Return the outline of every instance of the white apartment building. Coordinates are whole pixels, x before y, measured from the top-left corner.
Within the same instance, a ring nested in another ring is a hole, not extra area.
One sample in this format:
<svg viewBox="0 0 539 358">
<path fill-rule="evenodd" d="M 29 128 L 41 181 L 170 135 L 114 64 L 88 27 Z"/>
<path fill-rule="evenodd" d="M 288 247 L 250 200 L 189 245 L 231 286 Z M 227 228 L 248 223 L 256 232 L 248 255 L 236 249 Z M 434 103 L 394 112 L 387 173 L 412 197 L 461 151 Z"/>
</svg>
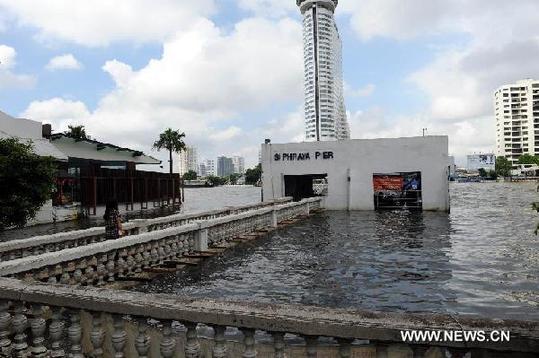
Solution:
<svg viewBox="0 0 539 358">
<path fill-rule="evenodd" d="M 240 174 L 244 174 L 245 172 L 245 161 L 244 157 L 238 156 L 233 156 L 232 159 L 233 164 L 234 168 L 234 173 Z"/>
<path fill-rule="evenodd" d="M 306 141 L 326 141 L 346 139 L 350 139 L 350 132 L 344 103 L 342 65 L 342 43 L 334 16 L 334 12 L 339 0 L 297 0 L 297 4 L 300 8 L 303 18 L 304 59 L 305 73 L 304 83 L 305 87 L 305 130 Z"/>
<path fill-rule="evenodd" d="M 505 157 L 512 163 L 515 170 L 519 158 L 522 154 L 539 155 L 539 80 L 526 79 L 500 87 L 495 93 L 496 139 L 496 155 Z"/>
<path fill-rule="evenodd" d="M 215 176 L 216 174 L 216 164 L 215 160 L 203 160 L 199 165 L 199 170 L 198 175 L 202 177 L 211 176 Z"/>
<path fill-rule="evenodd" d="M 179 172 L 180 176 L 182 176 L 189 171 L 194 171 L 198 173 L 199 170 L 198 165 L 198 157 L 197 148 L 189 146 L 184 150 L 179 153 Z"/>
</svg>

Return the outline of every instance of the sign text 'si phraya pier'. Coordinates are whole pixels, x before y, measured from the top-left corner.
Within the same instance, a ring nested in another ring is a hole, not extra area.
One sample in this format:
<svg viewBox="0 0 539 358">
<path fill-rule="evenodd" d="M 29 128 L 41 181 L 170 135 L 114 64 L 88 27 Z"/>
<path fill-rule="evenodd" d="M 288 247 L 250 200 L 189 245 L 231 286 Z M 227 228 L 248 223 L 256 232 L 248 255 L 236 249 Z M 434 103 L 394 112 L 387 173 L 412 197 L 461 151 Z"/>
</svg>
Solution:
<svg viewBox="0 0 539 358">
<path fill-rule="evenodd" d="M 313 158 L 316 160 L 323 160 L 334 159 L 334 155 L 333 151 L 315 151 L 312 156 L 310 152 L 279 153 L 275 153 L 273 157 L 275 161 L 305 161 L 310 160 Z"/>
</svg>

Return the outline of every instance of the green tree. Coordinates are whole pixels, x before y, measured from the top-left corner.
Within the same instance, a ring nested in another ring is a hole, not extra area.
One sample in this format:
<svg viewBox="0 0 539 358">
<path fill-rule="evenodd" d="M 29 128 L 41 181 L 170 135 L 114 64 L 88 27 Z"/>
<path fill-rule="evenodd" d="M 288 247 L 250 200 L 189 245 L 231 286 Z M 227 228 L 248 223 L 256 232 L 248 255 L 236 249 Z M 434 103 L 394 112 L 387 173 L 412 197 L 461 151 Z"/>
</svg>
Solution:
<svg viewBox="0 0 539 358">
<path fill-rule="evenodd" d="M 518 164 L 539 164 L 539 158 L 536 156 L 535 156 L 528 154 L 524 154 L 519 157 Z"/>
<path fill-rule="evenodd" d="M 68 125 L 68 131 L 63 132 L 65 135 L 74 139 L 78 141 L 86 140 L 87 139 L 91 139 L 91 137 L 86 134 L 85 127 L 82 125 L 76 126 Z"/>
<path fill-rule="evenodd" d="M 230 175 L 225 179 L 228 183 L 232 185 L 236 185 L 238 180 L 241 176 L 241 174 L 235 173 L 234 173 Z"/>
<path fill-rule="evenodd" d="M 174 173 L 173 172 L 173 158 L 172 160 L 173 153 L 178 153 L 187 148 L 183 140 L 185 133 L 180 133 L 179 130 L 173 130 L 169 128 L 159 135 L 159 139 L 153 144 L 153 148 L 157 149 L 159 151 L 165 149 L 169 151 L 169 164 L 170 174 Z"/>
<path fill-rule="evenodd" d="M 54 160 L 49 157 L 41 157 L 33 153 L 33 145 L 21 142 L 13 138 L 0 139 L 0 231 L 13 226 L 22 227 L 37 214 L 38 210 L 50 199 L 55 179 L 56 167 Z"/>
<path fill-rule="evenodd" d="M 487 177 L 487 172 L 484 168 L 480 168 L 478 169 L 479 175 L 482 179 L 483 178 Z"/>
<path fill-rule="evenodd" d="M 495 170 L 498 175 L 504 177 L 510 176 L 512 166 L 510 162 L 506 157 L 501 156 L 496 158 Z"/>
<path fill-rule="evenodd" d="M 261 164 L 258 164 L 257 166 L 251 169 L 247 169 L 245 175 L 245 180 L 246 184 L 251 185 L 255 185 L 260 181 L 262 172 L 261 168 Z"/>
<path fill-rule="evenodd" d="M 196 180 L 197 178 L 197 173 L 194 171 L 190 170 L 183 175 L 183 179 L 186 180 Z"/>
<path fill-rule="evenodd" d="M 225 184 L 226 180 L 220 177 L 211 175 L 209 176 L 207 176 L 206 180 L 209 185 L 214 186 L 219 186 Z"/>
<path fill-rule="evenodd" d="M 496 180 L 498 176 L 498 175 L 495 170 L 489 170 L 488 173 L 488 177 L 494 180 Z"/>
</svg>

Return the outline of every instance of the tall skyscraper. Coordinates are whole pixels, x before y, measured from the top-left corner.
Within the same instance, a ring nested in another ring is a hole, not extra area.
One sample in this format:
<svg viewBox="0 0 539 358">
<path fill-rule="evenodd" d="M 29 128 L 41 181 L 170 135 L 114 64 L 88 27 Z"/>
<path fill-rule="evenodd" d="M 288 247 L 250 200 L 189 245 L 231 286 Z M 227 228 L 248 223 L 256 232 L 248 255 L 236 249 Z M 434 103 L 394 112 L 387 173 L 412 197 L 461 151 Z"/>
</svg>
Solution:
<svg viewBox="0 0 539 358">
<path fill-rule="evenodd" d="M 189 171 L 193 171 L 198 172 L 198 157 L 197 148 L 193 147 L 188 147 L 179 153 L 179 172 L 180 176 L 182 176 Z"/>
<path fill-rule="evenodd" d="M 222 156 L 217 158 L 217 175 L 221 177 L 229 176 L 230 175 L 234 173 L 234 167 L 232 158 L 230 158 Z"/>
<path fill-rule="evenodd" d="M 350 132 L 344 103 L 342 65 L 342 44 L 334 16 L 334 12 L 339 0 L 296 0 L 303 16 L 304 60 L 305 64 L 305 135 L 307 141 L 324 141 L 350 139 Z"/>
<path fill-rule="evenodd" d="M 505 156 L 512 164 L 515 169 L 521 154 L 539 155 L 539 80 L 526 79 L 500 87 L 495 93 L 496 138 L 496 156 Z"/>
</svg>

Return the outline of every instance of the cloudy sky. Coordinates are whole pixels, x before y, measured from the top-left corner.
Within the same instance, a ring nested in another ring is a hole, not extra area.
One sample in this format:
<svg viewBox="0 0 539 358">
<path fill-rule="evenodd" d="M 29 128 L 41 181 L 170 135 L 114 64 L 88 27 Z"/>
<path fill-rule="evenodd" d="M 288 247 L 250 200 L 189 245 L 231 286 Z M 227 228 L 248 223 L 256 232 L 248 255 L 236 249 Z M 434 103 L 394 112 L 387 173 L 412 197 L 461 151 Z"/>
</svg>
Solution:
<svg viewBox="0 0 539 358">
<path fill-rule="evenodd" d="M 12 115 L 51 123 L 56 131 L 65 130 L 68 124 L 83 124 L 96 139 L 131 147 L 165 158 L 163 154 L 151 152 L 151 144 L 163 129 L 170 127 L 186 132 L 188 144 L 197 146 L 202 158 L 213 158 L 221 154 L 246 156 L 248 166 L 256 164 L 259 145 L 266 137 L 278 142 L 301 140 L 303 135 L 303 78 L 301 18 L 294 0 L 95 0 L 0 0 L 0 110 Z M 421 135 L 422 128 L 428 128 L 428 134 L 449 134 L 451 151 L 461 164 L 466 153 L 494 150 L 494 127 L 492 94 L 498 86 L 524 78 L 539 78 L 539 0 L 341 0 L 336 14 L 343 40 L 345 91 L 353 138 L 366 138 Z"/>
</svg>

